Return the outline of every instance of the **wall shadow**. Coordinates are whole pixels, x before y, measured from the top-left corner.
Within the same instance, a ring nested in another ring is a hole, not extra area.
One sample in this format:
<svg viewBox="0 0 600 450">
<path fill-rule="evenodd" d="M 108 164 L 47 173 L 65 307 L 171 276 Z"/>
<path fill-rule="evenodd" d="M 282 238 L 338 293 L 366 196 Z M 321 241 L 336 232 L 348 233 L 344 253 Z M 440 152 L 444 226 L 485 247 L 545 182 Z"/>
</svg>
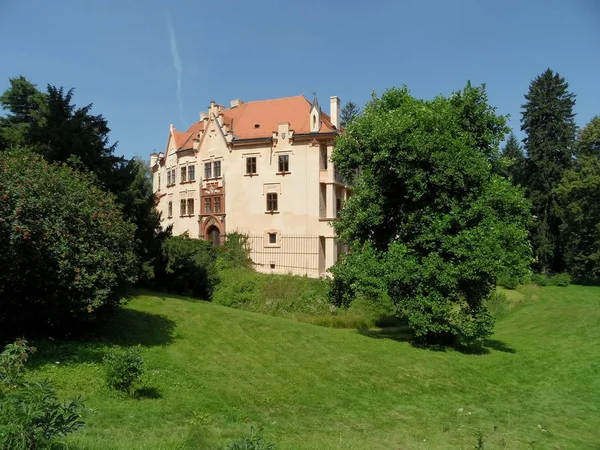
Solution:
<svg viewBox="0 0 600 450">
<path fill-rule="evenodd" d="M 114 315 L 106 319 L 104 326 L 90 330 L 86 333 L 70 339 L 44 339 L 31 342 L 37 348 L 37 352 L 33 354 L 28 364 L 29 368 L 33 368 L 48 364 L 90 363 L 100 363 L 106 351 L 106 347 L 119 346 L 125 347 L 139 345 L 144 347 L 165 346 L 172 344 L 175 339 L 174 334 L 175 322 L 164 316 L 131 309 L 119 308 Z"/>
</svg>

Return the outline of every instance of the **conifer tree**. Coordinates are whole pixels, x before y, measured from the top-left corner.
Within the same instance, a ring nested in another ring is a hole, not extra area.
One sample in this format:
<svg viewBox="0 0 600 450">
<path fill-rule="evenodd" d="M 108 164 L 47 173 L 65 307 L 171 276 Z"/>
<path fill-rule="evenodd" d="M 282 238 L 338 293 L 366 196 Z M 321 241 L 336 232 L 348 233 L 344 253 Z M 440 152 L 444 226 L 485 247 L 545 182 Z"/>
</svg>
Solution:
<svg viewBox="0 0 600 450">
<path fill-rule="evenodd" d="M 559 74 L 548 69 L 530 83 L 529 91 L 525 96 L 526 102 L 522 107 L 521 129 L 526 133 L 525 146 L 528 155 L 527 186 L 535 221 L 531 233 L 532 245 L 536 262 L 536 269 L 543 273 L 564 271 L 564 261 L 560 235 L 561 221 L 556 201 L 554 190 L 561 180 L 565 172 L 573 163 L 576 128 L 574 117 L 575 94 L 569 92 L 567 82 Z"/>
<path fill-rule="evenodd" d="M 523 150 L 514 133 L 511 133 L 502 151 L 503 166 L 501 172 L 506 177 L 511 179 L 514 185 L 524 185 L 525 180 L 526 160 Z"/>
</svg>

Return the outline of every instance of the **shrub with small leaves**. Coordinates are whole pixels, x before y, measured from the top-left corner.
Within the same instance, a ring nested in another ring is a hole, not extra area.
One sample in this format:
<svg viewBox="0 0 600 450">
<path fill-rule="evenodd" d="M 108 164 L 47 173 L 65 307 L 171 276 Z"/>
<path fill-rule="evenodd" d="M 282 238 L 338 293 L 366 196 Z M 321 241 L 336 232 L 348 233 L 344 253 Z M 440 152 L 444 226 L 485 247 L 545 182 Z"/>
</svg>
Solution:
<svg viewBox="0 0 600 450">
<path fill-rule="evenodd" d="M 24 339 L 20 339 L 12 343 L 7 345 L 2 353 L 0 353 L 0 383 L 6 385 L 13 385 L 19 382 L 25 369 L 25 364 L 30 354 L 35 352 L 36 348 L 28 345 L 28 341 Z"/>
<path fill-rule="evenodd" d="M 116 348 L 105 355 L 104 362 L 107 384 L 112 388 L 118 391 L 131 395 L 134 385 L 140 381 L 145 369 L 139 346 L 122 349 Z"/>
<path fill-rule="evenodd" d="M 571 282 L 571 278 L 569 274 L 565 273 L 562 273 L 553 275 L 541 274 L 534 274 L 532 277 L 532 282 L 540 286 L 555 286 L 564 287 L 569 286 Z"/>
</svg>

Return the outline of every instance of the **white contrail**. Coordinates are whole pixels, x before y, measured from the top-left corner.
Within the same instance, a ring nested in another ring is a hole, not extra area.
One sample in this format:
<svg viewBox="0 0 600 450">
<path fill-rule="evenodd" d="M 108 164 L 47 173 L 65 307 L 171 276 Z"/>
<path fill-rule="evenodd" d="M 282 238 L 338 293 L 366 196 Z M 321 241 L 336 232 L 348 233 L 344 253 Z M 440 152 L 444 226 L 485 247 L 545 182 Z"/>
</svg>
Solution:
<svg viewBox="0 0 600 450">
<path fill-rule="evenodd" d="M 170 41 L 170 48 L 173 59 L 174 68 L 175 68 L 177 76 L 177 97 L 179 105 L 180 118 L 185 124 L 185 120 L 183 118 L 183 107 L 182 84 L 182 75 L 183 71 L 182 62 L 178 52 L 176 35 L 173 27 L 172 22 L 169 16 L 167 20 L 167 25 Z"/>
</svg>

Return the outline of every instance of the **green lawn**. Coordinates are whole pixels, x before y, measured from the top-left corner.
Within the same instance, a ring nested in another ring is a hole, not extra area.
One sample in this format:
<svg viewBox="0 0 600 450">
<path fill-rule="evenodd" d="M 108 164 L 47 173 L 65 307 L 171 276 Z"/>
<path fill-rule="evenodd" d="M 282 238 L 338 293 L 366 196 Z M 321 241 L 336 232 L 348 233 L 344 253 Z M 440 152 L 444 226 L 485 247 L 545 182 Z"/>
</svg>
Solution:
<svg viewBox="0 0 600 450">
<path fill-rule="evenodd" d="M 214 449 L 249 431 L 247 420 L 264 426 L 264 437 L 279 449 L 473 449 L 479 428 L 488 437 L 485 448 L 600 449 L 600 288 L 572 286 L 565 288 L 543 288 L 525 305 L 515 308 L 501 320 L 485 355 L 415 349 L 400 334 L 332 329 L 210 304 L 160 296 L 137 296 L 108 326 L 104 342 L 78 344 L 38 343 L 39 351 L 31 361 L 34 376 L 55 379 L 62 396 L 84 395 L 88 409 L 85 418 L 88 427 L 67 439 L 73 449 Z M 148 368 L 142 399 L 122 399 L 104 388 L 101 355 L 111 344 L 130 345 L 141 343 Z"/>
</svg>

